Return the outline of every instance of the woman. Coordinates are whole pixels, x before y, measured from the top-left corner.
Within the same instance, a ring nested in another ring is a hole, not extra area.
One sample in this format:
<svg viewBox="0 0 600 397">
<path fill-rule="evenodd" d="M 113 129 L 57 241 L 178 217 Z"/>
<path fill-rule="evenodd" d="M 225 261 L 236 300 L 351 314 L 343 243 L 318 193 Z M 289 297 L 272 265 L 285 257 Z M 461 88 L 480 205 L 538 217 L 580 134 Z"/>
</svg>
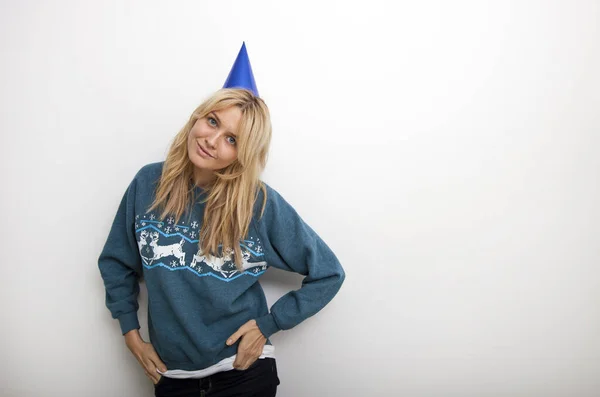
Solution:
<svg viewBox="0 0 600 397">
<path fill-rule="evenodd" d="M 139 171 L 129 186 L 121 202 L 104 248 L 99 258 L 99 267 L 106 289 L 106 304 L 113 317 L 118 319 L 127 345 L 154 384 L 156 396 L 275 396 L 278 380 L 273 347 L 268 338 L 277 331 L 291 328 L 322 309 L 337 293 L 345 277 L 344 271 L 332 251 L 277 192 L 258 179 L 265 165 L 271 134 L 271 126 L 267 105 L 258 97 L 249 62 L 247 84 L 231 78 L 240 60 L 248 57 L 243 46 L 226 85 L 197 108 L 175 139 L 164 162 L 149 164 Z M 271 266 L 305 275 L 302 287 L 283 296 L 269 309 L 258 278 Z M 143 275 L 148 289 L 148 324 L 150 344 L 140 338 L 137 312 L 138 278 Z"/>
</svg>

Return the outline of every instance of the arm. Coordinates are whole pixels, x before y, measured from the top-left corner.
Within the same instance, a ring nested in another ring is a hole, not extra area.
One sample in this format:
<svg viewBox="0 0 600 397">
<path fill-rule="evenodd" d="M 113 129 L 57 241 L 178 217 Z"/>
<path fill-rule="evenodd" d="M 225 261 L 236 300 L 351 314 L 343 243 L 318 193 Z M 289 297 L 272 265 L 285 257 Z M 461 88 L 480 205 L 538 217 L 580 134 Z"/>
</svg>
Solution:
<svg viewBox="0 0 600 397">
<path fill-rule="evenodd" d="M 305 275 L 301 288 L 286 294 L 274 303 L 269 314 L 256 319 L 256 323 L 264 336 L 268 338 L 274 333 L 280 330 L 290 329 L 319 311 L 332 300 L 339 290 L 345 278 L 345 272 L 335 255 L 322 239 L 306 224 L 292 207 L 274 190 L 267 186 L 267 203 L 263 216 L 257 224 L 262 238 L 267 262 L 271 266 Z"/>
<path fill-rule="evenodd" d="M 137 313 L 138 308 L 139 280 L 142 271 L 141 262 L 134 231 L 135 215 L 135 204 L 136 181 L 135 179 L 127 189 L 121 201 L 106 242 L 98 260 L 98 266 L 106 289 L 105 303 L 113 318 L 119 320 L 121 330 L 123 335 L 132 330 L 140 328 Z"/>
<path fill-rule="evenodd" d="M 138 361 L 149 378 L 156 384 L 161 377 L 157 370 L 166 371 L 166 367 L 159 357 L 151 344 L 143 341 L 138 331 L 140 327 L 137 312 L 138 308 L 139 278 L 142 273 L 142 266 L 134 230 L 135 216 L 136 178 L 134 179 L 123 196 L 116 215 L 107 240 L 98 260 L 98 264 L 104 283 L 106 291 L 105 303 L 114 318 L 119 320 L 121 330 L 128 348 Z"/>
</svg>

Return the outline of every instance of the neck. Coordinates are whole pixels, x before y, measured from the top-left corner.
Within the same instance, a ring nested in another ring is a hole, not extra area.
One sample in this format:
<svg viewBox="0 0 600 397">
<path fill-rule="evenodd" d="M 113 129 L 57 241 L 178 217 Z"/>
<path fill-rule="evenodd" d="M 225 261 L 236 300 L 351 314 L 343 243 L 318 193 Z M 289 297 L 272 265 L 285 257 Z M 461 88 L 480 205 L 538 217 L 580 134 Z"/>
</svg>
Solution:
<svg viewBox="0 0 600 397">
<path fill-rule="evenodd" d="M 204 188 L 211 184 L 215 179 L 214 171 L 210 170 L 202 169 L 195 167 L 194 170 L 194 181 L 195 185 Z"/>
</svg>

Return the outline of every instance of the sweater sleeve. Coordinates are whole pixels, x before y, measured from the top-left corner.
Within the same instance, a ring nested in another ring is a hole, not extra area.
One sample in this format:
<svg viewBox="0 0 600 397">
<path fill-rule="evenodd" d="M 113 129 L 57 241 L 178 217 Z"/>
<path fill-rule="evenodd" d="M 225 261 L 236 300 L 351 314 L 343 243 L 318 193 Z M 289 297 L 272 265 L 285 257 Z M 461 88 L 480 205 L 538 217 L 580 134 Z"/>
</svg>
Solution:
<svg viewBox="0 0 600 397">
<path fill-rule="evenodd" d="M 345 278 L 345 273 L 340 263 L 332 251 L 320 237 L 306 224 L 292 207 L 274 190 L 267 186 L 267 202 L 263 217 L 256 223 L 263 240 L 263 245 L 265 252 L 265 258 L 270 266 L 305 275 L 300 289 L 288 292 L 273 304 L 268 315 L 255 319 L 259 328 L 265 337 L 269 337 L 274 333 L 280 330 L 290 329 L 319 311 L 332 300 L 339 290 Z"/>
<path fill-rule="evenodd" d="M 99 269 L 104 282 L 106 292 L 105 303 L 113 318 L 119 320 L 122 333 L 125 334 L 131 330 L 140 328 L 137 312 L 138 310 L 139 278 L 142 272 L 141 261 L 134 232 L 135 212 L 136 180 L 134 179 L 127 189 L 120 203 L 105 245 L 99 257 L 98 262 Z"/>
</svg>

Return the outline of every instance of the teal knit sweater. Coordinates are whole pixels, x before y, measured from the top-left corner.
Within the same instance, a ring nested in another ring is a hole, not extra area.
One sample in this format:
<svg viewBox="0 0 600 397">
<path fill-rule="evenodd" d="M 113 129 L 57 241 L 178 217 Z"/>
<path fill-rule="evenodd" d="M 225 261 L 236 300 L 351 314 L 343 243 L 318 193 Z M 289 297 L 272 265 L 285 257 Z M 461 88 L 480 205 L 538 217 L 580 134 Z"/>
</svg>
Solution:
<svg viewBox="0 0 600 397">
<path fill-rule="evenodd" d="M 203 369 L 236 354 L 238 342 L 230 347 L 225 344 L 226 339 L 248 320 L 255 319 L 262 333 L 268 338 L 277 331 L 291 328 L 321 310 L 336 294 L 344 281 L 345 273 L 334 253 L 277 192 L 267 185 L 267 201 L 264 213 L 260 218 L 263 200 L 262 191 L 256 203 L 248 235 L 239 242 L 243 259 L 243 272 L 238 271 L 228 250 L 222 258 L 208 257 L 199 251 L 198 236 L 203 221 L 204 203 L 197 202 L 176 224 L 174 218 L 159 219 L 159 212 L 146 212 L 154 199 L 155 190 L 163 167 L 163 162 L 146 165 L 139 171 L 127 189 L 119 207 L 105 245 L 99 257 L 98 264 L 106 290 L 106 305 L 114 318 L 119 320 L 122 333 L 139 328 L 138 307 L 139 280 L 143 275 L 148 291 L 148 328 L 150 340 L 167 369 L 197 370 Z M 264 293 L 258 281 L 269 265 L 306 276 L 300 289 L 287 293 L 274 303 L 269 311 Z M 198 187 L 195 193 L 199 196 L 204 193 Z"/>
</svg>

